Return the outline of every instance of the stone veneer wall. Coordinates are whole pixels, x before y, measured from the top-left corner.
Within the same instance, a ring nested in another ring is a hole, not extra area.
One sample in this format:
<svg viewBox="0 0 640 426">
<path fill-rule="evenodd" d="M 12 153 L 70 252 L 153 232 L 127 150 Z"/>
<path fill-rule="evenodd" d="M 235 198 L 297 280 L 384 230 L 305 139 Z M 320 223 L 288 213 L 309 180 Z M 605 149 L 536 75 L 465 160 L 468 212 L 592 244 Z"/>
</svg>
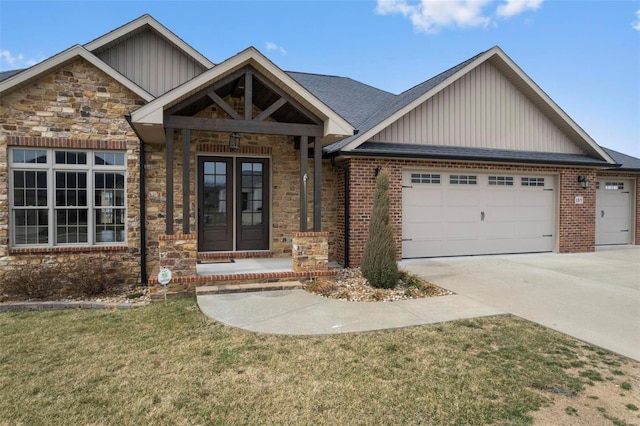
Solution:
<svg viewBox="0 0 640 426">
<path fill-rule="evenodd" d="M 346 159 L 350 172 L 350 202 L 349 219 L 351 225 L 349 247 L 349 263 L 352 268 L 360 265 L 368 234 L 370 216 L 375 192 L 375 180 L 374 169 L 379 166 L 389 169 L 390 175 L 391 218 L 393 225 L 398 259 L 401 259 L 402 217 L 402 171 L 408 168 L 421 168 L 438 170 L 455 169 L 476 170 L 480 172 L 492 171 L 505 172 L 530 172 L 552 174 L 558 175 L 559 204 L 556 208 L 558 216 L 558 251 L 562 253 L 575 252 L 589 252 L 595 250 L 595 185 L 590 185 L 589 189 L 582 189 L 577 180 L 578 175 L 586 175 L 591 182 L 595 182 L 596 173 L 593 169 L 572 167 L 571 168 L 516 165 L 504 165 L 485 163 L 464 163 L 452 161 L 411 160 L 375 158 L 357 158 Z M 344 222 L 339 215 L 337 235 L 344 235 Z M 575 196 L 582 196 L 585 202 L 580 205 L 575 204 Z M 344 248 L 341 246 L 336 259 L 344 259 Z"/>
<path fill-rule="evenodd" d="M 328 240 L 329 232 L 297 232 L 293 234 L 293 247 L 292 252 L 293 270 L 297 272 L 304 271 L 319 271 L 328 270 L 328 251 L 329 249 Z"/>
<path fill-rule="evenodd" d="M 140 232 L 139 213 L 139 180 L 138 165 L 139 141 L 123 117 L 145 103 L 139 97 L 84 60 L 79 59 L 58 69 L 30 84 L 10 93 L 3 93 L 0 102 L 0 268 L 11 263 L 44 263 L 52 261 L 62 262 L 82 256 L 118 263 L 128 272 L 128 282 L 139 281 Z M 9 239 L 8 154 L 10 146 L 22 146 L 75 149 L 127 150 L 127 246 L 62 247 L 46 248 L 12 248 Z"/>
</svg>

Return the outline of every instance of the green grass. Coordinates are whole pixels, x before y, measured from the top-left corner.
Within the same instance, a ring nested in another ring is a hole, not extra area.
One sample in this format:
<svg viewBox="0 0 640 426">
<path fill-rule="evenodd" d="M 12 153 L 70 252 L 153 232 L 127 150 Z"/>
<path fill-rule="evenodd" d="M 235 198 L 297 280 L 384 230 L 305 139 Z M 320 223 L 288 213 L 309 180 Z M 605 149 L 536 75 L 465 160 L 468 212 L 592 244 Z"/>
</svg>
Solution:
<svg viewBox="0 0 640 426">
<path fill-rule="evenodd" d="M 530 424 L 528 413 L 548 402 L 541 390 L 558 389 L 568 392 L 581 392 L 584 380 L 568 373 L 572 362 L 588 349 L 569 337 L 514 317 L 495 317 L 404 329 L 357 334 L 303 337 L 256 334 L 226 327 L 201 315 L 193 299 L 181 299 L 134 310 L 32 312 L 0 314 L 0 423 L 49 424 L 262 424 L 266 423 L 325 424 L 488 424 Z"/>
</svg>

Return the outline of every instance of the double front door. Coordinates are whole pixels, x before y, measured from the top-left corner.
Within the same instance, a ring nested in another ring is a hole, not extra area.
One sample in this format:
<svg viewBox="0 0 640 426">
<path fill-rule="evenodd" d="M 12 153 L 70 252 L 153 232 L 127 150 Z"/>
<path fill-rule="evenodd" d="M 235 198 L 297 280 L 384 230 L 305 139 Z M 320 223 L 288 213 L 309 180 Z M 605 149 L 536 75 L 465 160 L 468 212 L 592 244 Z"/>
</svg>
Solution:
<svg viewBox="0 0 640 426">
<path fill-rule="evenodd" d="M 269 209 L 270 201 L 269 160 L 264 158 L 220 157 L 198 157 L 198 251 L 232 251 L 269 250 Z"/>
</svg>

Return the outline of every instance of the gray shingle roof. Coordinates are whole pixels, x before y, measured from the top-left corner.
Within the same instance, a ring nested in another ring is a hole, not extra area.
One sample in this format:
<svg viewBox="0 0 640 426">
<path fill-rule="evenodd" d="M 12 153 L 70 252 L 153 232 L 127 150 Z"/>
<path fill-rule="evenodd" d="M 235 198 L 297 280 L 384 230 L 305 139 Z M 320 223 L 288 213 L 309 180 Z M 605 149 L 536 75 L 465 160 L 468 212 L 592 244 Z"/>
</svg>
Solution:
<svg viewBox="0 0 640 426">
<path fill-rule="evenodd" d="M 613 160 L 622 166 L 616 170 L 631 171 L 640 171 L 640 158 L 633 157 L 616 151 L 605 147 L 602 147 Z"/>
<path fill-rule="evenodd" d="M 13 76 L 13 75 L 17 74 L 22 71 L 24 70 L 22 69 L 15 69 L 17 70 L 1 71 L 0 74 L 0 81 L 2 81 Z"/>
<path fill-rule="evenodd" d="M 371 142 L 365 142 L 349 154 L 362 155 L 407 157 L 414 158 L 447 159 L 479 161 L 502 162 L 506 161 L 518 163 L 535 163 L 592 166 L 610 166 L 606 161 L 595 159 L 587 155 L 506 150 L 428 145 Z"/>
<path fill-rule="evenodd" d="M 358 133 L 362 133 L 369 130 L 421 96 L 475 60 L 486 52 L 481 52 L 473 57 L 449 69 L 422 83 L 417 85 L 379 105 L 376 111 L 357 127 Z M 355 135 L 325 147 L 325 152 L 330 153 L 337 152 L 359 136 Z"/>
<path fill-rule="evenodd" d="M 349 78 L 296 72 L 288 72 L 286 73 L 299 83 L 353 126 L 357 127 L 377 110 L 380 105 L 395 97 L 394 94 L 381 90 Z"/>
</svg>

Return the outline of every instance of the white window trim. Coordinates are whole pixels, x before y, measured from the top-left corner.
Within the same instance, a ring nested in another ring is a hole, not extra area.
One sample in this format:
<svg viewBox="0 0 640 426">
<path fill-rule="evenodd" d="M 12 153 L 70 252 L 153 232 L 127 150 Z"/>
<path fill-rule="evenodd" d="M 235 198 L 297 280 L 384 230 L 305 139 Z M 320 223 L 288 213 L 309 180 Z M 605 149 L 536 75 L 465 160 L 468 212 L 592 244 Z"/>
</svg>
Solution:
<svg viewBox="0 0 640 426">
<path fill-rule="evenodd" d="M 128 179 L 126 151 L 119 150 L 115 151 L 102 149 L 76 149 L 32 147 L 10 147 L 8 152 L 9 158 L 9 233 L 12 248 L 45 248 L 62 247 L 127 246 L 127 198 L 128 190 L 127 183 Z M 48 244 L 15 244 L 15 233 L 14 214 L 15 210 L 36 209 L 43 209 L 44 207 L 32 206 L 14 206 L 14 181 L 13 174 L 15 170 L 24 171 L 40 171 L 45 170 L 47 174 L 47 204 L 46 208 L 48 212 Z M 55 205 L 55 172 L 73 172 L 75 171 L 86 171 L 87 175 L 87 243 L 57 243 L 55 215 L 57 209 Z M 124 241 L 102 242 L 96 242 L 96 233 L 95 212 L 99 209 L 95 204 L 95 172 L 120 172 L 124 174 L 124 207 L 115 206 L 111 208 L 124 210 Z M 13 159 L 14 150 L 46 151 L 47 163 L 15 163 Z M 83 152 L 87 154 L 87 164 L 78 165 L 74 164 L 55 164 L 55 151 L 76 152 Z M 95 154 L 100 152 L 111 152 L 124 154 L 125 160 L 123 165 L 103 165 L 95 164 Z"/>
</svg>

